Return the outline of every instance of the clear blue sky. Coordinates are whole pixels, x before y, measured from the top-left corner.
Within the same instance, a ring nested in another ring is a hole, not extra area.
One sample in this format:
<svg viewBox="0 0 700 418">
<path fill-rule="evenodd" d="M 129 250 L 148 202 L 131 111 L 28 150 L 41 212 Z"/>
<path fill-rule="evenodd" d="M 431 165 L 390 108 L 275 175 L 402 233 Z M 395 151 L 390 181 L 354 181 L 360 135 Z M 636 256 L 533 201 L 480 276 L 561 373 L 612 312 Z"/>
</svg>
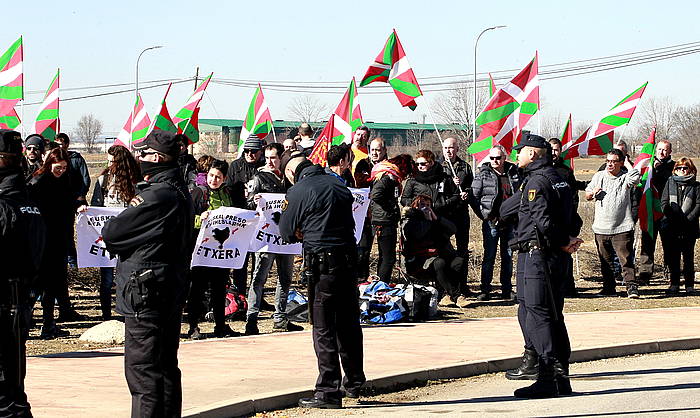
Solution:
<svg viewBox="0 0 700 418">
<path fill-rule="evenodd" d="M 476 35 L 485 27 L 502 24 L 509 27 L 484 34 L 479 45 L 479 72 L 521 68 L 539 51 L 541 65 L 623 53 L 700 40 L 699 7 L 696 1 L 665 2 L 651 1 L 535 1 L 465 2 L 432 0 L 392 2 L 364 1 L 340 2 L 319 1 L 153 2 L 11 2 L 3 7 L 3 29 L 0 35 L 0 50 L 10 45 L 20 35 L 24 35 L 25 59 L 25 90 L 41 92 L 27 96 L 27 102 L 40 101 L 57 66 L 61 68 L 62 88 L 134 81 L 136 57 L 141 49 L 153 45 L 165 45 L 163 49 L 147 52 L 141 60 L 140 80 L 192 77 L 198 65 L 202 75 L 213 71 L 215 77 L 260 80 L 340 81 L 362 76 L 383 45 L 392 28 L 396 28 L 417 77 L 473 72 L 473 45 Z M 543 111 L 574 115 L 575 120 L 593 120 L 646 80 L 650 82 L 646 96 L 670 96 L 680 105 L 700 102 L 700 89 L 697 83 L 700 53 L 671 60 L 583 76 L 546 81 L 540 85 Z M 122 127 L 133 101 L 131 94 L 123 94 L 61 103 L 62 126 L 69 131 L 83 113 L 93 113 L 104 122 L 106 133 L 115 133 Z M 253 90 L 212 84 L 202 105 L 201 118 L 242 118 Z M 394 95 L 361 95 L 364 119 L 379 122 L 419 121 L 426 108 L 423 100 L 415 112 L 400 107 Z M 288 105 L 294 94 L 267 90 L 266 95 L 273 119 L 289 119 Z M 172 115 L 177 111 L 192 90 L 192 83 L 173 86 L 168 103 Z M 165 87 L 141 92 L 150 115 L 157 111 Z M 319 99 L 334 108 L 342 95 L 318 94 Z M 38 106 L 25 106 L 25 119 L 32 125 Z M 96 92 L 92 91 L 63 91 L 63 98 Z M 437 98 L 438 93 L 427 93 L 428 102 Z"/>
</svg>

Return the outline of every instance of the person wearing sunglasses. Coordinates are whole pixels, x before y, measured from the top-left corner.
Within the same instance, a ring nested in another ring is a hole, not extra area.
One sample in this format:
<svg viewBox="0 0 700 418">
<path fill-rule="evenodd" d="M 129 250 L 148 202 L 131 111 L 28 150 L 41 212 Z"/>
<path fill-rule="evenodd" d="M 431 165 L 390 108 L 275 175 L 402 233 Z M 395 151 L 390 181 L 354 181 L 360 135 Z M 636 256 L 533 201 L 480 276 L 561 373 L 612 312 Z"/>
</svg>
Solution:
<svg viewBox="0 0 700 418">
<path fill-rule="evenodd" d="M 684 281 L 686 293 L 690 295 L 695 295 L 694 282 L 694 254 L 695 244 L 699 233 L 700 201 L 700 183 L 696 180 L 697 171 L 696 166 L 690 158 L 684 157 L 675 162 L 673 175 L 668 179 L 661 198 L 661 208 L 666 220 L 663 225 L 662 240 L 665 235 L 667 240 L 673 239 L 674 245 L 665 248 L 665 259 L 670 271 L 670 287 L 666 290 L 669 295 L 677 295 L 680 291 L 680 279 L 682 274 Z M 681 257 L 683 261 L 681 270 Z"/>
<path fill-rule="evenodd" d="M 586 199 L 594 202 L 594 220 L 592 226 L 601 266 L 603 286 L 600 296 L 616 296 L 616 285 L 613 270 L 613 254 L 616 254 L 621 263 L 622 277 L 627 289 L 627 297 L 632 298 L 639 298 L 639 288 L 640 281 L 635 277 L 634 254 L 633 246 L 635 221 L 632 210 L 632 196 L 631 191 L 640 181 L 640 172 L 631 163 L 622 151 L 618 149 L 611 149 L 606 155 L 606 170 L 595 173 L 586 190 Z"/>
<path fill-rule="evenodd" d="M 25 141 L 25 161 L 24 170 L 25 180 L 28 182 L 32 178 L 34 173 L 43 165 L 43 157 L 45 146 L 45 139 L 40 134 L 34 134 L 27 137 Z"/>
<path fill-rule="evenodd" d="M 472 183 L 472 193 L 475 200 L 479 205 L 479 211 L 475 213 L 482 221 L 482 231 L 484 255 L 481 273 L 480 293 L 476 299 L 480 301 L 485 301 L 491 299 L 493 272 L 497 253 L 500 248 L 500 257 L 501 261 L 500 274 L 501 293 L 499 297 L 506 300 L 515 300 L 515 296 L 512 290 L 512 252 L 507 243 L 513 236 L 513 226 L 500 221 L 500 208 L 504 201 L 510 198 L 520 185 L 521 180 L 516 165 L 508 161 L 505 149 L 501 145 L 493 147 L 490 151 L 487 158 L 479 167 Z"/>
</svg>

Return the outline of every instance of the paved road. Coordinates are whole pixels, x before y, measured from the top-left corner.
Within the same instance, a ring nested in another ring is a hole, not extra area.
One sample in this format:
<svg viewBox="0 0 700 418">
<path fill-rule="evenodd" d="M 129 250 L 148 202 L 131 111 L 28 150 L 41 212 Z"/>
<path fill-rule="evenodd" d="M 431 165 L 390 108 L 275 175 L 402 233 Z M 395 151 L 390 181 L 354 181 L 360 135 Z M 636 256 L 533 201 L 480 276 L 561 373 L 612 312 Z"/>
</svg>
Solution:
<svg viewBox="0 0 700 418">
<path fill-rule="evenodd" d="M 294 409 L 273 412 L 266 416 L 345 416 L 349 415 L 414 417 L 419 416 L 496 416 L 513 417 L 536 416 L 585 417 L 595 416 L 602 417 L 629 416 L 642 417 L 700 417 L 700 350 L 691 350 L 609 359 L 572 365 L 574 395 L 550 400 L 515 400 L 511 393 L 523 383 L 508 381 L 501 376 L 493 374 L 464 379 L 412 389 L 401 392 L 365 398 L 357 405 L 350 406 L 341 411 L 318 413 Z"/>
</svg>

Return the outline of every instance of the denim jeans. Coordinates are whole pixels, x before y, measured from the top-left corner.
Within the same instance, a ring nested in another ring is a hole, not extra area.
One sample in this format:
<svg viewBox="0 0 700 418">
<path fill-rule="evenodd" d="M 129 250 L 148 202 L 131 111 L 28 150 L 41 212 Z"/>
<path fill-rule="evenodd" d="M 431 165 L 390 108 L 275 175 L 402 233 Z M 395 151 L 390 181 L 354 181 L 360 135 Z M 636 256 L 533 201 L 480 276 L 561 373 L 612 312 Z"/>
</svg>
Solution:
<svg viewBox="0 0 700 418">
<path fill-rule="evenodd" d="M 256 252 L 254 255 L 255 259 L 254 278 L 251 286 L 248 292 L 248 308 L 247 315 L 248 319 L 257 319 L 263 296 L 264 286 L 267 280 L 273 261 L 276 261 L 278 278 L 275 295 L 275 311 L 272 318 L 276 322 L 286 319 L 286 304 L 293 273 L 293 255 L 267 253 L 265 252 Z"/>
<path fill-rule="evenodd" d="M 482 223 L 483 245 L 484 250 L 483 263 L 481 273 L 481 284 L 480 289 L 481 293 L 489 293 L 492 289 L 492 284 L 493 272 L 497 253 L 500 247 L 501 266 L 500 275 L 501 290 L 505 294 L 512 292 L 512 274 L 513 270 L 512 261 L 512 252 L 508 245 L 508 241 L 513 238 L 513 228 L 510 226 L 497 228 L 492 221 L 485 221 Z"/>
</svg>

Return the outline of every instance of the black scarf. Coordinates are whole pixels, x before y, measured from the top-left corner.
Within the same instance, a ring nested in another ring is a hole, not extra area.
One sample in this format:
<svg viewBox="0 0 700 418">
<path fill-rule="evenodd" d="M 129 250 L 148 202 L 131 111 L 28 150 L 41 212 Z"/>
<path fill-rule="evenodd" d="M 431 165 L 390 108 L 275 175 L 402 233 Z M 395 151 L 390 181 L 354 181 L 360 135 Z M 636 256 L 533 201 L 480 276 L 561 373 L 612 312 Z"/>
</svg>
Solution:
<svg viewBox="0 0 700 418">
<path fill-rule="evenodd" d="M 672 176 L 669 182 L 669 199 L 670 203 L 674 203 L 680 206 L 683 213 L 687 215 L 692 210 L 694 202 L 691 199 L 688 192 L 688 186 L 695 182 L 696 176 L 694 175 L 687 175 L 685 176 Z"/>
<path fill-rule="evenodd" d="M 444 171 L 441 165 L 433 163 L 433 166 L 424 172 L 418 171 L 414 174 L 414 178 L 419 182 L 425 184 L 432 184 L 437 183 L 443 180 L 444 176 Z"/>
<path fill-rule="evenodd" d="M 162 163 L 158 163 L 146 161 L 140 161 L 141 172 L 144 177 L 148 176 L 149 178 L 153 176 L 168 170 L 178 167 L 178 162 L 174 160 Z"/>
</svg>

